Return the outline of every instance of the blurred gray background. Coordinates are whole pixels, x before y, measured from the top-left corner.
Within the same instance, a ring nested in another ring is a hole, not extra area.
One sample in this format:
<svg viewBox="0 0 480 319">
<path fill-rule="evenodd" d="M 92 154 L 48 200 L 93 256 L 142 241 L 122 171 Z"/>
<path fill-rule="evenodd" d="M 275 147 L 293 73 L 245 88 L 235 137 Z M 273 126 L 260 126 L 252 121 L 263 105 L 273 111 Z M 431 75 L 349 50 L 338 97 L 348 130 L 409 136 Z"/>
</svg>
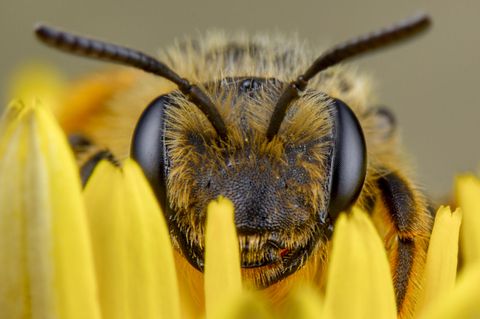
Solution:
<svg viewBox="0 0 480 319">
<path fill-rule="evenodd" d="M 429 12 L 434 20 L 434 26 L 426 36 L 393 49 L 366 56 L 356 61 L 362 70 L 372 75 L 376 80 L 381 100 L 395 112 L 402 132 L 404 144 L 414 160 L 418 179 L 433 196 L 441 196 L 451 192 L 453 177 L 458 172 L 477 171 L 480 161 L 479 132 L 480 101 L 478 97 L 480 69 L 480 1 L 471 0 L 447 1 L 392 1 L 370 0 L 332 1 L 308 0 L 286 1 L 273 0 L 203 1 L 138 1 L 112 0 L 106 1 L 0 0 L 0 31 L 1 47 L 0 74 L 1 102 L 6 100 L 6 88 L 12 72 L 21 64 L 32 60 L 49 62 L 59 67 L 71 79 L 104 65 L 100 63 L 76 58 L 56 52 L 37 43 L 32 35 L 33 25 L 40 20 L 85 34 L 93 35 L 152 53 L 169 44 L 177 37 L 213 28 L 229 30 L 297 32 L 300 36 L 317 45 L 328 45 L 400 20 L 419 11 Z"/>
</svg>

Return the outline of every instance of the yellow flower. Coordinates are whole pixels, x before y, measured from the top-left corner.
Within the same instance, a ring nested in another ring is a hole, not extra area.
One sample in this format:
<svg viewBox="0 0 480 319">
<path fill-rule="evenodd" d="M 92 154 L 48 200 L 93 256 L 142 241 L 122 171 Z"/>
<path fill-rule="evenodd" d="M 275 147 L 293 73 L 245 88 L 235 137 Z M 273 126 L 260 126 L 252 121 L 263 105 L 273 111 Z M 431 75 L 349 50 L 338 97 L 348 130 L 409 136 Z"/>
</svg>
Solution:
<svg viewBox="0 0 480 319">
<path fill-rule="evenodd" d="M 393 318 L 397 316 L 392 280 L 384 246 L 368 216 L 357 208 L 340 216 L 335 227 L 327 275 L 326 291 L 318 291 L 314 284 L 296 288 L 284 305 L 271 305 L 262 294 L 242 287 L 240 267 L 239 247 L 234 222 L 233 205 L 227 198 L 220 198 L 209 205 L 207 211 L 204 287 L 205 305 L 198 308 L 188 294 L 181 269 L 176 268 L 175 255 L 163 215 L 146 180 L 137 164 L 128 159 L 120 168 L 104 161 L 98 165 L 85 190 L 81 189 L 76 165 L 65 137 L 47 107 L 30 102 L 25 105 L 17 101 L 10 106 L 0 122 L 0 318 L 116 318 L 305 318 Z M 462 209 L 452 213 L 448 207 L 441 207 L 436 216 L 423 277 L 423 289 L 418 297 L 418 306 L 414 312 L 416 318 L 475 318 L 480 316 L 480 184 L 474 176 L 460 177 L 457 183 L 457 198 Z M 463 267 L 457 272 L 458 234 L 462 238 Z"/>
<path fill-rule="evenodd" d="M 465 212 L 464 220 L 461 231 L 461 238 L 463 251 L 462 252 L 466 263 L 472 263 L 476 261 L 480 261 L 480 180 L 474 176 L 468 175 L 458 177 L 456 184 L 456 197 L 459 204 Z"/>
<path fill-rule="evenodd" d="M 417 304 L 417 313 L 421 313 L 428 307 L 435 303 L 435 301 L 446 295 L 454 288 L 457 270 L 458 241 L 461 218 L 461 213 L 459 209 L 452 213 L 448 207 L 440 207 L 436 215 L 434 228 L 432 232 L 423 278 L 423 288 Z"/>
<path fill-rule="evenodd" d="M 87 210 L 87 219 L 91 237 L 98 291 L 98 300 L 103 318 L 180 318 L 180 308 L 174 261 L 167 227 L 155 198 L 138 166 L 133 161 L 127 160 L 121 171 L 108 162 L 101 162 L 92 176 L 85 190 L 85 199 Z"/>
<path fill-rule="evenodd" d="M 340 216 L 336 224 L 336 229 L 333 239 L 333 247 L 327 280 L 327 284 L 325 300 L 325 314 L 330 318 L 396 318 L 396 310 L 394 293 L 388 261 L 383 245 L 372 224 L 366 214 L 355 208 L 350 216 L 344 215 Z"/>
<path fill-rule="evenodd" d="M 8 110 L 0 124 L 0 307 L 2 315 L 6 318 L 100 318 L 96 295 L 95 279 L 84 205 L 77 171 L 73 157 L 68 148 L 65 138 L 49 113 L 41 108 L 14 103 Z"/>
</svg>

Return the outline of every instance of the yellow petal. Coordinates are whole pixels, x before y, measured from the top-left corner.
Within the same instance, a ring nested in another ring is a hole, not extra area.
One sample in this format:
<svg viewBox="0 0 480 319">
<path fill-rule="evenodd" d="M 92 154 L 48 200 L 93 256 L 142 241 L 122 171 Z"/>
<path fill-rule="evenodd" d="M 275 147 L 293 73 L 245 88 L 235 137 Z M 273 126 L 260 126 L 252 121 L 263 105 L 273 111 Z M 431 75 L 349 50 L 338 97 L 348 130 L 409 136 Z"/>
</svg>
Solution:
<svg viewBox="0 0 480 319">
<path fill-rule="evenodd" d="M 383 244 L 369 218 L 362 212 L 355 207 L 350 216 L 342 214 L 336 224 L 333 239 L 333 247 L 328 268 L 324 318 L 346 318 L 350 319 L 359 318 L 396 318 L 396 309 L 394 291 L 388 262 Z"/>
<path fill-rule="evenodd" d="M 422 318 L 425 319 L 437 319 L 466 318 L 480 318 L 480 262 L 475 262 L 477 263 L 470 264 L 462 273 L 458 279 L 454 289 L 449 294 L 443 295 L 443 298 L 439 298 L 428 310 Z"/>
<path fill-rule="evenodd" d="M 239 245 L 234 222 L 234 210 L 232 202 L 226 198 L 220 197 L 219 199 L 210 203 L 207 209 L 207 218 L 205 242 L 205 296 L 206 318 L 217 318 L 219 314 L 225 311 L 222 307 L 229 304 L 234 298 L 238 297 L 242 290 L 240 266 Z"/>
<path fill-rule="evenodd" d="M 452 290 L 455 284 L 457 269 L 458 243 L 459 239 L 459 231 L 462 218 L 460 208 L 452 213 L 449 207 L 442 207 L 437 212 L 428 250 L 426 263 L 423 278 L 423 291 L 419 297 L 417 305 L 417 312 L 421 311 L 430 304 Z"/>
<path fill-rule="evenodd" d="M 289 299 L 290 299 L 285 309 L 285 316 L 282 317 L 294 319 L 314 319 L 321 318 L 322 313 L 323 309 L 323 300 L 320 295 L 313 287 L 307 286 L 301 286 L 296 289 L 292 294 Z"/>
<path fill-rule="evenodd" d="M 38 318 L 99 318 L 99 310 L 96 298 L 94 271 L 78 173 L 74 160 L 66 140 L 51 114 L 39 107 L 22 107 L 17 104 L 7 117 L 2 125 L 0 149 L 0 307 L 2 316 L 6 318 L 21 318 L 33 315 Z"/>
<path fill-rule="evenodd" d="M 273 318 L 270 309 L 268 309 L 265 302 L 260 294 L 245 291 L 234 298 L 229 300 L 226 304 L 215 306 L 221 310 L 212 316 L 207 317 L 210 319 L 269 319 Z"/>
<path fill-rule="evenodd" d="M 457 201 L 463 212 L 463 219 L 460 233 L 462 254 L 465 259 L 466 264 L 473 262 L 480 261 L 480 181 L 475 177 L 471 175 L 465 175 L 457 178 L 455 188 Z"/>
<path fill-rule="evenodd" d="M 85 195 L 94 250 L 94 256 L 98 280 L 98 289 L 103 318 L 140 318 L 144 319 L 155 318 L 180 318 L 180 307 L 176 274 L 174 264 L 172 248 L 166 224 L 153 194 L 142 172 L 133 161 L 128 160 L 121 170 L 106 161 L 101 162 L 95 170 L 85 190 Z"/>
<path fill-rule="evenodd" d="M 64 82 L 61 75 L 55 68 L 43 63 L 31 63 L 25 65 L 17 70 L 12 77 L 12 84 L 9 95 L 10 98 L 18 98 L 28 103 L 31 103 L 36 100 L 39 100 L 50 109 L 55 116 L 58 116 L 60 112 L 61 101 L 65 87 Z"/>
<path fill-rule="evenodd" d="M 9 135 L 8 130 L 15 129 L 16 127 L 15 122 L 21 118 L 21 113 L 27 109 L 21 101 L 15 100 L 9 104 L 6 110 L 2 114 L 0 122 L 0 137 L 6 142 L 8 142 L 7 135 Z"/>
</svg>

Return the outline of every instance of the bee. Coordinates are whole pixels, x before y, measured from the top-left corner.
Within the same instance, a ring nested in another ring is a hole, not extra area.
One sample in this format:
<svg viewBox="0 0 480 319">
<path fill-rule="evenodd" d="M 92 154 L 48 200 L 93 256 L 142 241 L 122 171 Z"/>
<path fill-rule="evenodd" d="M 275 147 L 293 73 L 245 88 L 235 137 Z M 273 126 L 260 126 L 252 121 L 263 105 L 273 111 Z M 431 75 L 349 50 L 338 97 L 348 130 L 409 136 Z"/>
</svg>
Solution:
<svg viewBox="0 0 480 319">
<path fill-rule="evenodd" d="M 388 108 L 376 107 L 375 97 L 367 79 L 350 67 L 339 63 L 364 53 L 394 44 L 418 34 L 431 24 L 428 15 L 420 15 L 392 26 L 339 44 L 320 55 L 298 40 L 279 36 L 248 36 L 230 37 L 214 34 L 181 42 L 163 52 L 159 60 L 132 49 L 72 34 L 42 25 L 36 28 L 36 36 L 46 44 L 69 53 L 126 65 L 135 68 L 106 71 L 84 81 L 72 91 L 65 105 L 69 115 L 61 119 L 67 132 L 71 133 L 71 144 L 82 162 L 81 175 L 85 184 L 99 160 L 106 159 L 113 162 L 131 156 L 140 164 L 155 193 L 167 220 L 175 250 L 187 266 L 203 272 L 205 220 L 207 203 L 221 195 L 231 199 L 235 208 L 235 221 L 240 245 L 242 274 L 247 285 L 268 290 L 273 294 L 297 277 L 323 278 L 329 254 L 331 235 L 339 213 L 357 205 L 370 213 L 385 244 L 392 272 L 399 314 L 408 317 L 413 307 L 432 223 L 426 199 L 408 174 L 408 166 L 398 141 L 395 120 Z"/>
</svg>

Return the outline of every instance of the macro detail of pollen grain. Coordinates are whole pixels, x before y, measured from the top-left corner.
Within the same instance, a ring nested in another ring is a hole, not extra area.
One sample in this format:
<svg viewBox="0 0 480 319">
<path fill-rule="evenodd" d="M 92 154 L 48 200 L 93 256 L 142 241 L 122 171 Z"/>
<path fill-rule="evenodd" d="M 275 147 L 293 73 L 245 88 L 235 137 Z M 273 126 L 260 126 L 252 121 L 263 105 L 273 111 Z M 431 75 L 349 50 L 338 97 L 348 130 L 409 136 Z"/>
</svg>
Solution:
<svg viewBox="0 0 480 319">
<path fill-rule="evenodd" d="M 292 106 L 278 137 L 270 143 L 266 138 L 265 133 L 274 104 L 285 84 L 275 79 L 236 78 L 220 80 L 205 86 L 227 123 L 229 130 L 228 140 L 221 142 L 216 141 L 209 122 L 196 110 L 195 106 L 180 97 L 172 100 L 166 119 L 166 143 L 169 160 L 167 187 L 170 207 L 174 212 L 171 222 L 175 224 L 184 243 L 188 247 L 194 246 L 192 259 L 196 267 L 203 268 L 202 255 L 206 207 L 210 201 L 222 195 L 232 200 L 235 208 L 235 219 L 241 247 L 242 268 L 256 272 L 253 278 L 257 286 L 266 286 L 286 276 L 299 268 L 320 242 L 326 242 L 328 228 L 332 226 L 326 216 L 328 198 L 325 191 L 328 187 L 333 134 L 331 101 L 322 93 L 308 92 Z M 188 254 L 193 250 L 183 249 Z"/>
</svg>

